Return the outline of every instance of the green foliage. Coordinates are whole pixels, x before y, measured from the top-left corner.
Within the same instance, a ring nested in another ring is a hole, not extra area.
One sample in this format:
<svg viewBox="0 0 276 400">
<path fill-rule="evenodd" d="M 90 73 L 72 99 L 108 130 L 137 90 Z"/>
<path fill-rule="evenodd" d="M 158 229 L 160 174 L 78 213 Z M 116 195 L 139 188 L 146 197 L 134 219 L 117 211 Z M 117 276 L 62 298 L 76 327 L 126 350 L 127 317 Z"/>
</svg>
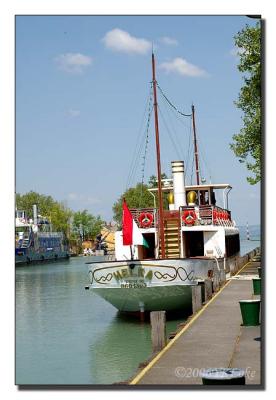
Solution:
<svg viewBox="0 0 276 400">
<path fill-rule="evenodd" d="M 38 214 L 42 216 L 47 218 L 52 224 L 53 230 L 57 231 L 61 231 L 67 234 L 68 232 L 69 221 L 72 214 L 72 211 L 63 204 L 56 201 L 50 196 L 42 195 L 35 192 L 31 191 L 23 195 L 16 194 L 16 203 L 17 209 L 25 210 L 28 218 L 33 218 L 33 205 L 36 204 L 38 208 Z"/>
<path fill-rule="evenodd" d="M 246 178 L 250 184 L 255 184 L 261 180 L 261 158 L 262 154 L 261 147 L 261 29 L 259 21 L 254 28 L 247 26 L 235 36 L 235 44 L 239 51 L 240 62 L 238 66 L 239 71 L 246 74 L 243 78 L 244 84 L 240 91 L 238 100 L 235 104 L 244 112 L 243 121 L 243 126 L 239 133 L 233 136 L 234 143 L 229 145 L 241 162 L 245 162 L 248 170 L 252 172 L 253 176 Z"/>
<path fill-rule="evenodd" d="M 72 227 L 73 227 L 73 231 L 81 236 L 84 240 L 91 239 L 95 239 L 96 235 L 100 233 L 102 228 L 104 225 L 104 221 L 98 216 L 96 217 L 89 213 L 88 212 L 87 210 L 82 210 L 84 211 L 79 211 L 74 213 Z"/>
<path fill-rule="evenodd" d="M 138 183 L 135 188 L 130 188 L 122 194 L 118 200 L 114 203 L 113 208 L 113 212 L 114 214 L 113 219 L 117 222 L 119 226 L 121 225 L 122 215 L 122 205 L 124 197 L 129 208 L 145 208 L 154 206 L 154 200 L 152 195 L 148 191 L 148 185 Z"/>
<path fill-rule="evenodd" d="M 114 212 L 113 218 L 117 223 L 119 228 L 121 226 L 122 216 L 122 205 L 124 197 L 129 208 L 143 208 L 154 207 L 154 199 L 152 195 L 147 189 L 157 186 L 156 178 L 154 175 L 149 178 L 148 184 L 144 184 L 138 183 L 134 188 L 130 188 L 124 192 L 113 206 L 113 214 Z M 168 207 L 168 202 L 167 198 L 163 195 L 163 206 L 166 210 Z M 156 204 L 158 208 L 158 196 L 155 192 Z M 162 174 L 162 180 L 167 178 L 166 174 Z"/>
<path fill-rule="evenodd" d="M 94 239 L 96 235 L 100 232 L 105 222 L 99 216 L 95 217 L 86 210 L 82 211 L 74 212 L 68 208 L 62 203 L 56 201 L 50 196 L 42 195 L 35 192 L 31 191 L 23 195 L 16 194 L 16 203 L 17 209 L 26 211 L 28 219 L 33 217 L 33 206 L 35 203 L 38 207 L 38 214 L 48 219 L 51 223 L 54 231 L 61 231 L 71 238 L 79 238 L 80 228 L 82 229 L 83 237 L 85 239 Z M 72 232 L 69 231 L 70 223 L 73 215 Z"/>
<path fill-rule="evenodd" d="M 157 178 L 155 175 L 151 175 L 148 182 L 149 188 L 153 188 L 158 186 Z M 164 173 L 162 173 L 161 176 L 161 180 L 164 179 L 168 179 L 167 175 Z"/>
</svg>

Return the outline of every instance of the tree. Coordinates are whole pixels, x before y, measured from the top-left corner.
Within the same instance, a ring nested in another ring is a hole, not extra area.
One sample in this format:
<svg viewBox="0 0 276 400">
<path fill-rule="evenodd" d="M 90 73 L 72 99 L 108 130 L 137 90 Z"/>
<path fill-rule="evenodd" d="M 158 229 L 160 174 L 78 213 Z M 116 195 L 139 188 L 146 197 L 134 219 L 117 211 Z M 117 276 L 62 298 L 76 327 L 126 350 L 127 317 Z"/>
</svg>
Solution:
<svg viewBox="0 0 276 400">
<path fill-rule="evenodd" d="M 139 183 L 133 188 L 130 188 L 123 193 L 118 200 L 114 204 L 112 209 L 114 214 L 113 219 L 117 222 L 119 226 L 121 225 L 122 215 L 122 206 L 124 197 L 129 208 L 146 208 L 154 206 L 154 200 L 152 195 L 148 191 L 148 185 Z"/>
<path fill-rule="evenodd" d="M 44 195 L 31 191 L 23 195 L 16 193 L 16 207 L 26 212 L 28 218 L 32 218 L 33 214 L 33 205 L 37 205 L 38 209 L 38 213 L 42 216 L 47 218 L 51 223 L 54 230 L 63 232 L 68 235 L 69 220 L 73 212 L 62 203 L 56 201 L 50 196 Z"/>
<path fill-rule="evenodd" d="M 156 176 L 155 175 L 151 175 L 149 179 L 148 184 L 150 188 L 157 187 L 158 185 L 158 181 Z M 168 179 L 167 175 L 165 174 L 167 173 L 162 173 L 161 176 L 161 180 L 164 179 Z"/>
<path fill-rule="evenodd" d="M 73 231 L 82 237 L 82 239 L 86 240 L 91 239 L 95 239 L 96 235 L 100 233 L 103 226 L 104 226 L 104 222 L 100 217 L 100 216 L 95 217 L 86 210 L 82 211 L 79 211 L 74 213 L 72 226 L 73 224 Z"/>
<path fill-rule="evenodd" d="M 240 62 L 238 66 L 239 71 L 246 74 L 243 78 L 244 84 L 240 91 L 238 101 L 234 103 L 244 112 L 243 121 L 243 126 L 238 134 L 233 135 L 234 142 L 230 146 L 238 158 L 240 162 L 245 162 L 248 170 L 252 172 L 253 176 L 246 178 L 250 184 L 255 184 L 261 180 L 261 158 L 262 154 L 261 149 L 261 27 L 259 22 L 254 27 L 247 26 L 234 37 L 236 46 L 239 50 Z"/>
<path fill-rule="evenodd" d="M 114 203 L 113 207 L 113 211 L 114 215 L 113 218 L 117 223 L 119 227 L 121 226 L 122 216 L 122 204 L 124 197 L 126 201 L 129 208 L 145 208 L 154 207 L 155 204 L 158 208 L 158 197 L 155 193 L 155 202 L 152 194 L 147 190 L 150 188 L 157 187 L 156 177 L 154 175 L 149 178 L 148 184 L 144 184 L 138 183 L 134 188 L 130 188 L 122 194 L 118 200 Z M 168 202 L 167 198 L 163 193 L 163 207 L 168 209 Z M 167 179 L 166 174 L 162 174 L 162 179 Z"/>
<path fill-rule="evenodd" d="M 50 196 L 44 195 L 31 191 L 23 195 L 16 193 L 16 205 L 17 209 L 26 211 L 27 218 L 32 218 L 33 214 L 33 205 L 36 204 L 38 208 L 38 214 L 48 219 L 51 223 L 54 231 L 64 232 L 68 238 L 79 237 L 80 231 L 84 239 L 94 239 L 100 232 L 105 222 L 98 216 L 95 217 L 86 210 L 82 211 L 74 212 L 67 207 L 61 202 L 57 202 Z M 72 219 L 72 232 L 69 231 L 70 223 Z"/>
</svg>

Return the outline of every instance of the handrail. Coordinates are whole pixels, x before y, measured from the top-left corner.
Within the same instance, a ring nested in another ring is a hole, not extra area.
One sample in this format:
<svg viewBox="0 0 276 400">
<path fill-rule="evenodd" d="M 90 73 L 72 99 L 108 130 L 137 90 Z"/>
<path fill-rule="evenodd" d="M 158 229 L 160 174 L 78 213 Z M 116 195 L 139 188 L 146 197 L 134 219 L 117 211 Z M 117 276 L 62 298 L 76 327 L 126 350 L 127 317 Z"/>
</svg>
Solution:
<svg viewBox="0 0 276 400">
<path fill-rule="evenodd" d="M 140 223 L 139 218 L 142 213 L 149 213 L 153 215 L 153 220 L 149 228 L 156 227 L 157 225 L 157 209 L 156 209 L 152 207 L 147 207 L 149 208 L 131 208 L 130 211 L 134 219 L 138 226 L 139 227 L 140 227 Z"/>
<path fill-rule="evenodd" d="M 213 205 L 202 205 L 198 206 L 184 206 L 180 207 L 181 226 L 186 226 L 182 218 L 185 211 L 189 211 L 194 210 L 197 217 L 196 225 L 211 225 L 226 226 L 230 226 L 228 227 L 234 226 L 234 222 L 232 220 L 230 211 L 221 207 Z"/>
</svg>

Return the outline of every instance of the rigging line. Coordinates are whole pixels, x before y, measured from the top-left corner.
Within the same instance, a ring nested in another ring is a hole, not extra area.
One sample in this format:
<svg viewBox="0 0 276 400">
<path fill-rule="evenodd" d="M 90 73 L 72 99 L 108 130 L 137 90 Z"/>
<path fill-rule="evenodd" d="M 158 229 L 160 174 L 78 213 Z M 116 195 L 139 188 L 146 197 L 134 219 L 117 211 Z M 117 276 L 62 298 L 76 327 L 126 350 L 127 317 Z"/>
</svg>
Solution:
<svg viewBox="0 0 276 400">
<path fill-rule="evenodd" d="M 130 179 L 132 172 L 133 168 L 134 169 L 137 157 L 134 156 L 137 155 L 137 149 L 139 144 L 139 140 L 143 130 L 144 133 L 144 130 L 142 129 L 145 119 L 146 112 L 150 105 L 150 103 L 152 100 L 152 82 L 151 82 L 148 96 L 147 97 L 145 106 L 142 119 L 140 125 L 138 132 L 136 143 L 134 149 L 133 155 L 130 167 L 126 185 L 126 188 L 128 188 L 130 183 Z M 141 148 L 141 143 L 140 146 Z"/>
<path fill-rule="evenodd" d="M 134 157 L 134 159 L 131 171 L 130 170 L 128 181 L 128 187 L 132 181 L 134 176 L 136 173 L 138 166 L 141 154 L 142 154 L 143 146 L 147 135 L 147 131 L 145 132 L 143 128 L 143 135 L 141 138 L 140 146 L 139 147 L 138 152 L 136 149 L 136 157 Z M 153 99 L 152 95 L 152 91 L 151 89 L 150 98 L 148 104 L 148 115 L 146 124 L 146 128 L 148 129 L 147 127 L 149 123 L 150 115 L 152 112 L 153 107 L 152 103 Z M 152 90 L 152 85 L 151 88 Z"/>
<path fill-rule="evenodd" d="M 181 115 L 179 115 L 178 111 L 175 110 L 175 108 L 170 107 L 171 110 L 176 119 L 184 126 L 188 129 L 189 129 L 189 125 L 187 125 L 186 120 L 187 119 L 182 118 Z M 166 104 L 167 103 L 166 99 L 161 96 L 160 96 L 164 101 L 165 102 L 166 100 Z M 192 114 L 188 115 L 186 116 L 188 117 L 192 117 Z"/>
<path fill-rule="evenodd" d="M 199 146 L 200 144 L 199 148 L 201 149 L 201 157 L 208 173 L 211 179 L 212 173 L 211 175 L 211 171 L 208 165 L 205 152 L 204 147 L 203 145 L 202 147 L 202 143 L 200 138 L 198 138 Z"/>
<path fill-rule="evenodd" d="M 143 145 L 145 141 L 146 137 L 146 133 L 144 133 L 144 134 L 141 141 L 139 149 L 136 154 L 135 163 L 132 170 L 130 175 L 129 184 L 131 183 L 137 171 L 139 163 L 139 160 L 141 156 L 143 148 Z"/>
<path fill-rule="evenodd" d="M 127 188 L 128 188 L 132 179 L 132 177 L 137 167 L 137 161 L 139 157 L 142 147 L 144 140 L 144 134 L 140 137 L 140 136 L 142 132 L 144 133 L 144 128 L 142 131 L 142 128 L 145 118 L 146 111 L 150 104 L 151 100 L 151 86 L 150 88 L 150 92 L 147 101 L 143 116 L 142 123 L 139 130 L 139 136 L 138 134 L 136 145 L 134 149 L 133 157 L 131 165 L 129 172 L 127 183 Z M 139 138 L 140 140 L 140 146 L 139 143 Z"/>
<path fill-rule="evenodd" d="M 139 162 L 142 152 L 144 143 L 148 141 L 148 133 L 150 124 L 150 120 L 152 113 L 153 109 L 153 105 L 151 101 L 151 109 L 149 109 L 149 112 L 146 125 L 146 131 L 141 142 L 140 146 L 139 151 L 136 156 L 136 160 L 135 167 L 132 172 L 131 176 L 131 180 L 132 180 L 138 168 Z"/>
<path fill-rule="evenodd" d="M 184 177 L 186 177 L 186 173 L 188 177 L 188 171 L 190 162 L 191 150 L 191 146 L 192 130 L 192 119 L 190 119 L 190 128 L 189 135 L 188 150 L 187 159 L 187 163 L 185 171 Z"/>
<path fill-rule="evenodd" d="M 160 91 L 162 95 L 166 100 L 171 107 L 176 111 L 183 116 L 188 117 L 189 117 L 193 114 L 186 114 L 178 110 L 178 108 L 170 101 L 161 88 L 158 83 L 159 82 L 156 82 L 157 86 Z"/>
<path fill-rule="evenodd" d="M 183 155 L 183 158 L 185 153 L 185 152 L 182 146 L 183 141 L 180 140 L 177 132 L 173 123 L 172 116 L 170 114 L 169 109 L 166 105 L 165 107 L 165 102 L 163 98 L 164 106 L 165 110 L 168 117 L 168 119 L 170 119 L 171 126 L 175 137 L 176 143 L 178 147 Z M 170 109 L 171 111 L 171 108 Z"/>
<path fill-rule="evenodd" d="M 164 125 L 166 128 L 169 134 L 169 136 L 171 140 L 177 154 L 180 159 L 181 159 L 181 156 L 173 138 L 169 129 L 167 125 L 162 112 L 158 104 L 158 109 L 160 112 L 160 114 L 162 118 Z"/>
<path fill-rule="evenodd" d="M 193 170 L 194 168 L 194 152 L 193 154 L 192 167 L 191 172 L 191 176 L 190 185 L 192 185 Z"/>
<path fill-rule="evenodd" d="M 146 158 L 147 154 L 149 139 L 149 130 L 151 117 L 153 110 L 153 104 L 150 112 L 148 116 L 146 132 L 146 137 L 144 154 L 142 164 L 142 171 L 141 188 L 139 202 L 139 208 L 141 205 L 141 203 L 143 192 L 144 179 L 145 171 Z"/>
</svg>

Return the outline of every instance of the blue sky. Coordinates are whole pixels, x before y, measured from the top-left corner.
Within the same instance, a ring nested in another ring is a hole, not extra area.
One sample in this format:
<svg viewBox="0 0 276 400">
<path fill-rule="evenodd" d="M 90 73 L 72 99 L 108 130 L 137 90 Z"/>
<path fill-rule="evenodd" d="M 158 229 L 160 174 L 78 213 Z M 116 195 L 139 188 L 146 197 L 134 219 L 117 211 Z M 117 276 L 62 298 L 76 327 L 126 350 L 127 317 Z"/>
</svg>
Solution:
<svg viewBox="0 0 276 400">
<path fill-rule="evenodd" d="M 242 84 L 242 77 L 236 68 L 238 59 L 235 54 L 233 36 L 247 24 L 254 25 L 257 21 L 239 16 L 178 16 L 172 17 L 63 16 L 21 16 L 16 18 L 16 189 L 20 194 L 31 190 L 50 195 L 75 210 L 87 208 L 92 214 L 99 214 L 107 221 L 112 220 L 112 205 L 125 189 L 138 135 L 145 133 L 145 119 L 143 115 L 149 91 L 151 76 L 151 44 L 154 43 L 157 66 L 157 80 L 162 89 L 179 109 L 189 113 L 192 101 L 195 105 L 198 137 L 202 174 L 208 182 L 210 178 L 215 183 L 230 183 L 233 187 L 230 196 L 230 207 L 237 224 L 258 224 L 260 216 L 260 186 L 250 186 L 246 180 L 248 173 L 244 165 L 240 164 L 229 147 L 233 134 L 238 132 L 241 126 L 241 114 L 234 104 Z M 190 119 L 185 119 L 181 123 L 159 94 L 162 171 L 170 175 L 170 160 L 182 157 L 186 163 L 190 131 Z M 145 171 L 145 181 L 151 174 L 156 174 L 153 124 L 151 120 Z M 136 173 L 130 183 L 134 185 L 141 180 L 141 158 Z M 191 169 L 188 164 L 187 180 L 190 184 Z M 173 146 L 167 127 L 175 140 Z M 164 126 L 162 114 L 166 122 Z"/>
</svg>

